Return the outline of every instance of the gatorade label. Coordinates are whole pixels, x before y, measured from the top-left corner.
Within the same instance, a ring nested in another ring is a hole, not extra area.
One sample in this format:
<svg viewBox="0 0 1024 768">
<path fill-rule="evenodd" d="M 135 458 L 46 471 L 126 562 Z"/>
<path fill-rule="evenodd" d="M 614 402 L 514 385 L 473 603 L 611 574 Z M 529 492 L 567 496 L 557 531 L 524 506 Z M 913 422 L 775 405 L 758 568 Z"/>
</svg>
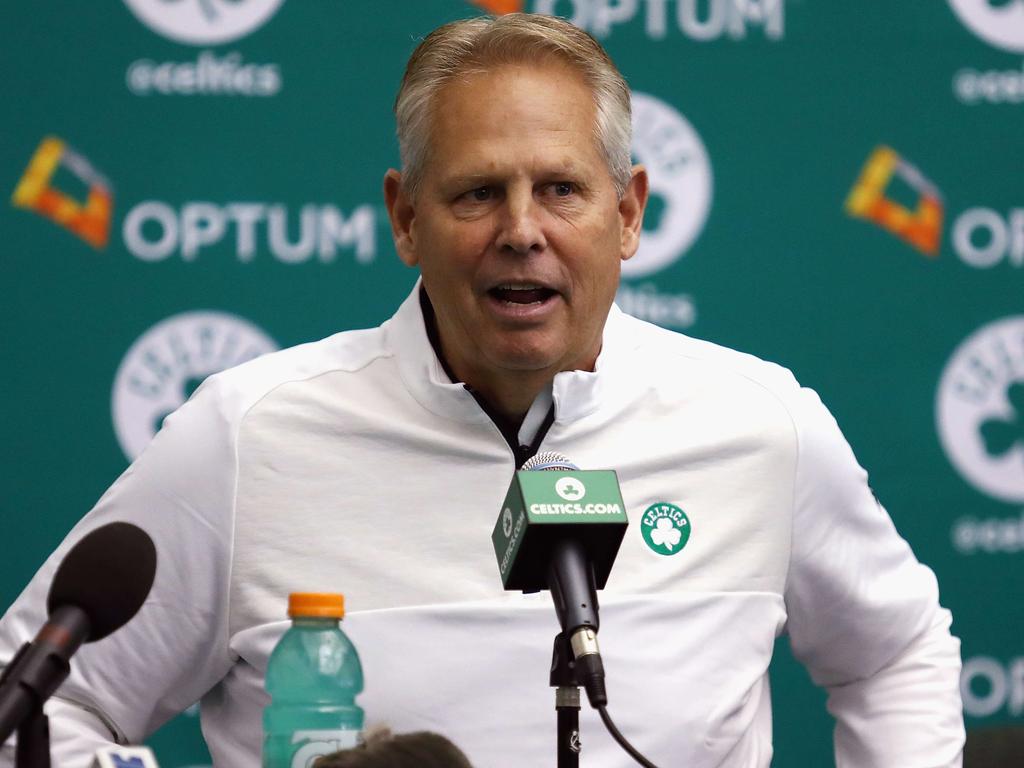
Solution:
<svg viewBox="0 0 1024 768">
<path fill-rule="evenodd" d="M 301 730 L 293 732 L 292 746 L 300 745 L 293 755 L 290 768 L 311 768 L 317 758 L 340 750 L 356 747 L 360 741 L 360 732 L 356 730 Z"/>
</svg>

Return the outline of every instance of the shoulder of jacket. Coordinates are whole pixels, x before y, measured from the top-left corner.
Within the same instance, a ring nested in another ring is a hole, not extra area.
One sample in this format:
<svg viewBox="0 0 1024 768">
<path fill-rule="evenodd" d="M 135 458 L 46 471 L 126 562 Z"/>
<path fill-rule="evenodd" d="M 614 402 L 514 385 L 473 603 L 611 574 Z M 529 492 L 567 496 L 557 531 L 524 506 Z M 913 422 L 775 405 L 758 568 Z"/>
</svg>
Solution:
<svg viewBox="0 0 1024 768">
<path fill-rule="evenodd" d="M 691 373 L 695 371 L 712 376 L 744 379 L 771 392 L 781 399 L 785 400 L 797 394 L 801 388 L 792 372 L 783 366 L 725 346 L 666 329 L 626 315 L 626 332 L 634 341 L 637 353 L 649 360 L 648 364 L 684 368 Z"/>
<path fill-rule="evenodd" d="M 358 372 L 377 360 L 392 356 L 384 342 L 384 334 L 380 328 L 340 332 L 323 339 L 298 345 L 264 355 L 208 377 L 193 395 L 193 400 L 205 400 L 230 421 L 238 419 L 261 400 L 281 386 L 304 382 L 332 372 Z"/>
</svg>

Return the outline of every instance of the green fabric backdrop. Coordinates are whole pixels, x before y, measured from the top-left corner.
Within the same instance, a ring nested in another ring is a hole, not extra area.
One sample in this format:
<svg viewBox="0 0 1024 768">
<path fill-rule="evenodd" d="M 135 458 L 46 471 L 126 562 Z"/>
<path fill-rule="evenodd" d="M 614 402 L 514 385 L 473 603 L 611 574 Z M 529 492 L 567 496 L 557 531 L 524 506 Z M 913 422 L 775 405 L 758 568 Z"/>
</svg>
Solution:
<svg viewBox="0 0 1024 768">
<path fill-rule="evenodd" d="M 1024 184 L 1024 0 L 970 0 L 842 3 L 819 0 L 132 0 L 93 3 L 54 1 L 6 4 L 0 13 L 3 118 L 0 122 L 0 185 L 10 196 L 1 209 L 4 343 L 2 389 L 5 555 L 0 562 L 0 603 L 9 604 L 52 548 L 205 375 L 261 352 L 385 320 L 416 279 L 395 257 L 380 196 L 382 172 L 398 162 L 390 107 L 406 58 L 420 37 L 442 22 L 490 9 L 542 11 L 566 16 L 601 38 L 636 92 L 636 157 L 650 166 L 654 192 L 642 250 L 626 274 L 620 304 L 642 317 L 788 365 L 830 405 L 902 534 L 937 574 L 964 650 L 966 718 L 971 729 L 1019 723 L 1024 712 L 1024 609 L 1017 595 L 1024 544 Z M 831 726 L 823 701 L 782 641 L 773 675 L 778 766 L 830 764 Z M 184 715 L 152 737 L 164 768 L 208 763 L 194 716 Z"/>
</svg>

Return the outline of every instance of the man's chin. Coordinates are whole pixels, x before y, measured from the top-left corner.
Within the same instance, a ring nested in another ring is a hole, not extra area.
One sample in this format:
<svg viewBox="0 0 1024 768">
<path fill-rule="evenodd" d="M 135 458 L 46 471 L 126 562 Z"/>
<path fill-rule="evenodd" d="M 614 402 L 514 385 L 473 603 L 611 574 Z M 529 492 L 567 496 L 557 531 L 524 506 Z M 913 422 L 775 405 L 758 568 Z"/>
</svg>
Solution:
<svg viewBox="0 0 1024 768">
<path fill-rule="evenodd" d="M 488 352 L 487 356 L 493 366 L 510 374 L 540 374 L 547 373 L 552 376 L 564 370 L 574 370 L 578 367 L 561 344 L 558 348 L 553 348 L 549 345 L 529 347 L 518 345 L 507 347 L 495 343 Z"/>
</svg>

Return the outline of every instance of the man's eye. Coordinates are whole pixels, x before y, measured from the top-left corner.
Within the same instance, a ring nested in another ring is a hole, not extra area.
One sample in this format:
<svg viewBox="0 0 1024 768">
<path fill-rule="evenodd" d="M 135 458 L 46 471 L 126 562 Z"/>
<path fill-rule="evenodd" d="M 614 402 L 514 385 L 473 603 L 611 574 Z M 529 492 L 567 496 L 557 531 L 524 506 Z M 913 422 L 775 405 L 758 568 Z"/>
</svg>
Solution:
<svg viewBox="0 0 1024 768">
<path fill-rule="evenodd" d="M 490 200 L 494 194 L 491 188 L 484 186 L 472 190 L 467 194 L 470 199 L 476 202 L 485 202 Z"/>
<path fill-rule="evenodd" d="M 561 197 L 566 197 L 574 193 L 576 189 L 575 185 L 571 182 L 557 182 L 552 185 L 552 188 L 556 196 Z"/>
</svg>

